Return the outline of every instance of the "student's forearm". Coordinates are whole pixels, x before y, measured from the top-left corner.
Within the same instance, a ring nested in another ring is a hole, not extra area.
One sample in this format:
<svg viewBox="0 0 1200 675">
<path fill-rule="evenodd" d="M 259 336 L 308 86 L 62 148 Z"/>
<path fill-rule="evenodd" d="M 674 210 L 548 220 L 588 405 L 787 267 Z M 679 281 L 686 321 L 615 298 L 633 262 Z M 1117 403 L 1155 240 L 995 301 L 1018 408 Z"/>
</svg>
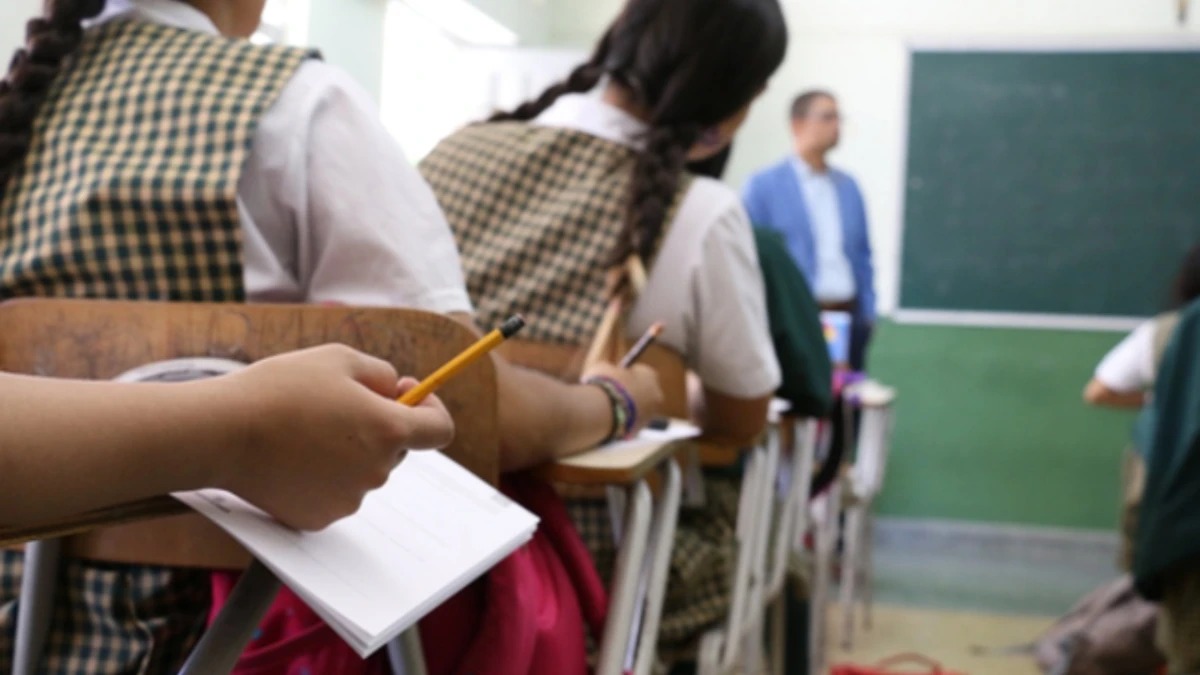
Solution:
<svg viewBox="0 0 1200 675">
<path fill-rule="evenodd" d="M 238 424 L 229 422 L 245 418 L 208 383 L 135 385 L 43 379 L 0 374 L 0 525 L 31 524 L 156 495 L 214 484 L 219 464 L 215 455 L 239 442 Z"/>
<path fill-rule="evenodd" d="M 689 383 L 692 391 L 690 397 L 693 417 L 705 435 L 729 444 L 747 446 L 753 444 L 764 430 L 771 397 L 767 396 L 754 399 L 747 399 L 732 397 L 702 386 L 697 379 Z"/>
<path fill-rule="evenodd" d="M 500 404 L 499 417 L 502 450 L 501 471 L 513 471 L 531 467 L 596 446 L 608 436 L 612 423 L 612 408 L 606 394 L 597 387 L 572 386 L 527 369 L 520 368 L 497 358 L 496 363 Z"/>
<path fill-rule="evenodd" d="M 1093 405 L 1102 406 L 1134 409 L 1143 407 L 1146 402 L 1146 394 L 1142 392 L 1131 392 L 1114 390 L 1097 379 L 1092 379 L 1085 388 L 1084 397 L 1085 401 Z"/>
<path fill-rule="evenodd" d="M 606 394 L 598 387 L 573 386 L 537 372 L 514 365 L 497 356 L 493 356 L 497 377 L 501 453 L 500 466 L 502 471 L 514 471 L 528 468 L 596 446 L 608 437 L 612 423 L 612 408 Z M 455 313 L 450 316 L 477 334 L 479 330 L 471 314 Z"/>
</svg>

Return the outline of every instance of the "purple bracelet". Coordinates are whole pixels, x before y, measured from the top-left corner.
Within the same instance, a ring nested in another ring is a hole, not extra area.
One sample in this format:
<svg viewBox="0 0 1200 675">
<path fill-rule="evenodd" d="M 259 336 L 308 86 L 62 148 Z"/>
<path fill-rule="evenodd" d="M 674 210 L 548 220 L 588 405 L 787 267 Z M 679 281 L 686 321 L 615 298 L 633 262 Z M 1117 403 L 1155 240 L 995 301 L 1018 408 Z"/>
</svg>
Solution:
<svg viewBox="0 0 1200 675">
<path fill-rule="evenodd" d="M 625 414 L 623 434 L 624 439 L 633 436 L 633 430 L 637 427 L 638 412 L 636 404 L 632 396 L 625 386 L 613 378 L 604 376 L 593 376 L 584 383 L 599 386 L 610 394 L 615 392 L 621 401 L 617 401 L 614 397 L 614 403 L 618 403 L 623 406 Z"/>
</svg>

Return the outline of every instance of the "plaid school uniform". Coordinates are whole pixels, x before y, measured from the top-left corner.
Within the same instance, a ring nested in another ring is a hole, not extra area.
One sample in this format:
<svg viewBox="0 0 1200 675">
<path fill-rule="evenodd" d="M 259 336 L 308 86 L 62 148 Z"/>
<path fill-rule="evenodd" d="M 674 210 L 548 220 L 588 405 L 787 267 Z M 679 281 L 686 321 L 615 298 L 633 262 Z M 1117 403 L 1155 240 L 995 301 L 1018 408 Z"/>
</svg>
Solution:
<svg viewBox="0 0 1200 675">
<path fill-rule="evenodd" d="M 289 48 L 265 47 L 146 22 L 116 21 L 91 29 L 55 84 L 34 125 L 30 150 L 20 171 L 9 180 L 0 207 L 0 299 L 33 296 L 220 302 L 244 300 L 241 233 L 236 190 L 258 121 L 310 53 Z M 112 673 L 145 675 L 176 672 L 202 631 L 210 602 L 210 574 L 205 571 L 69 560 L 60 572 L 50 633 L 39 673 Z M 19 552 L 0 552 L 0 672 L 10 671 L 22 562 Z"/>
<path fill-rule="evenodd" d="M 606 306 L 607 266 L 621 232 L 636 150 L 618 143 L 577 131 L 513 122 L 473 125 L 444 140 L 419 164 L 420 171 L 432 187 L 451 225 L 461 252 L 468 290 L 481 325 L 494 325 L 517 311 L 529 319 L 526 337 L 531 341 L 585 347 L 597 332 Z M 680 515 L 660 633 L 664 654 L 689 654 L 701 633 L 723 618 L 729 609 L 734 553 L 733 529 L 736 521 L 737 483 L 709 476 L 709 503 L 698 509 L 685 508 Z M 567 507 L 602 576 L 611 576 L 616 553 L 606 505 L 599 500 L 573 500 Z M 685 177 L 678 191 L 668 223 L 692 180 Z"/>
</svg>

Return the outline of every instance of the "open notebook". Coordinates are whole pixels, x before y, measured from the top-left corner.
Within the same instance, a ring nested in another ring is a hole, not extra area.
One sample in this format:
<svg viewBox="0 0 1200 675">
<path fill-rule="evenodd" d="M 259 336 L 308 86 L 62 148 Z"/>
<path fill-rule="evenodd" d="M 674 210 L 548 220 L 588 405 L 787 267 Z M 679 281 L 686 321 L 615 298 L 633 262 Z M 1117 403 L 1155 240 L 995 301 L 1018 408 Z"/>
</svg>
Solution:
<svg viewBox="0 0 1200 675">
<path fill-rule="evenodd" d="M 370 655 L 533 537 L 537 518 L 443 455 L 430 451 L 410 453 L 384 486 L 368 495 L 360 511 L 317 533 L 301 533 L 286 527 L 229 492 L 211 489 L 173 495 L 226 530 L 302 598 L 362 657 Z"/>
</svg>

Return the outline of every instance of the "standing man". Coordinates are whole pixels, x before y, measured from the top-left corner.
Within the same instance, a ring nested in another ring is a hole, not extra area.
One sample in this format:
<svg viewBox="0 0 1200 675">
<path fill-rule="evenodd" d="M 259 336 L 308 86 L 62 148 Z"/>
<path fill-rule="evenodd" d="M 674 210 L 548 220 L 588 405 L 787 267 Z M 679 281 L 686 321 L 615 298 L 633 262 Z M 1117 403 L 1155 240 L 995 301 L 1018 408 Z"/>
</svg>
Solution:
<svg viewBox="0 0 1200 675">
<path fill-rule="evenodd" d="M 864 200 L 852 176 L 827 165 L 826 156 L 839 143 L 840 116 L 836 99 L 826 91 L 808 91 L 798 96 L 791 106 L 791 127 L 794 143 L 794 152 L 782 161 L 754 175 L 744 189 L 743 199 L 753 225 L 779 231 L 786 239 L 789 252 L 806 277 L 822 309 L 849 312 L 853 318 L 849 363 L 854 370 L 865 370 L 866 350 L 876 315 L 873 265 Z"/>
</svg>

